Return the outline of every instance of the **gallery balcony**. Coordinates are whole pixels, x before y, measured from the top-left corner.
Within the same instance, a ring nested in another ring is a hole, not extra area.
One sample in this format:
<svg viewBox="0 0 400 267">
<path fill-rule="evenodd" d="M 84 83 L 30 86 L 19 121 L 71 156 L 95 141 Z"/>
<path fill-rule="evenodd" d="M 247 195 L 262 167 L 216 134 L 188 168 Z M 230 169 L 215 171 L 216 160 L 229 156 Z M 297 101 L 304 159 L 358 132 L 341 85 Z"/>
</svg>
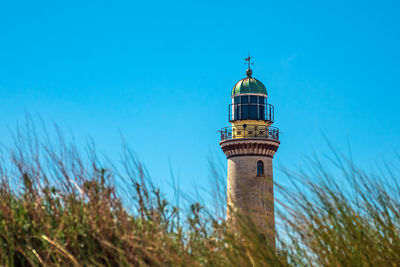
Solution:
<svg viewBox="0 0 400 267">
<path fill-rule="evenodd" d="M 245 125 L 231 126 L 223 128 L 219 131 L 221 135 L 221 141 L 232 139 L 245 138 L 267 139 L 279 141 L 279 135 L 280 133 L 278 128 L 272 126 L 258 125 L 251 125 L 243 124 Z"/>
</svg>

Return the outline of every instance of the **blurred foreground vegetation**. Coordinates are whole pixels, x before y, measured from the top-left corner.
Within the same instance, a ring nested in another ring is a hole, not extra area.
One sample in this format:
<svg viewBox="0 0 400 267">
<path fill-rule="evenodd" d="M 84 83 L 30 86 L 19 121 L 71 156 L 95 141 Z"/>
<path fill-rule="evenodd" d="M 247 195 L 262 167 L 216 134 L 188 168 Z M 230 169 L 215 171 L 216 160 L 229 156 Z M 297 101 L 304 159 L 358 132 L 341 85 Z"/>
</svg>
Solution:
<svg viewBox="0 0 400 267">
<path fill-rule="evenodd" d="M 378 174 L 366 172 L 357 168 L 350 160 L 340 156 L 331 161 L 336 166 L 331 173 L 317 160 L 311 161 L 307 171 L 292 172 L 284 170 L 285 175 L 279 177 L 291 183 L 285 187 L 277 185 L 276 189 L 281 197 L 277 201 L 277 249 L 270 248 L 243 218 L 240 229 L 232 231 L 226 226 L 223 216 L 209 211 L 197 202 L 189 203 L 189 209 L 172 205 L 152 183 L 145 170 L 128 149 L 124 149 L 118 166 L 107 160 L 99 160 L 93 145 L 89 145 L 83 157 L 74 143 L 67 143 L 59 131 L 56 138 L 51 138 L 44 130 L 40 138 L 31 122 L 27 122 L 25 126 L 14 131 L 14 144 L 2 148 L 0 159 L 0 265 L 11 266 L 383 266 L 400 266 L 400 200 L 399 179 L 397 166 L 388 166 Z M 224 191 L 215 192 L 217 205 L 223 210 Z M 215 168 L 214 172 L 216 184 L 225 179 Z"/>
</svg>

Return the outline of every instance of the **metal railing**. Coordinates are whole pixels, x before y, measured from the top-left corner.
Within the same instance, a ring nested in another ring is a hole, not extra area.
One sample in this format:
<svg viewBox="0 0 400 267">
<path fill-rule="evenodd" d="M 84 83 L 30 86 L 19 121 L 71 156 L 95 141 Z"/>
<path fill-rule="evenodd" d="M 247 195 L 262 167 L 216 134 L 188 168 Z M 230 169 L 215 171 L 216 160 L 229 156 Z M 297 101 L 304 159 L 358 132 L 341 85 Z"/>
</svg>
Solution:
<svg viewBox="0 0 400 267">
<path fill-rule="evenodd" d="M 243 125 L 225 127 L 218 131 L 221 135 L 221 141 L 230 139 L 245 138 L 253 138 L 266 139 L 279 140 L 279 135 L 280 133 L 278 128 L 272 126 L 252 125 L 243 124 Z"/>
<path fill-rule="evenodd" d="M 274 106 L 270 104 L 245 103 L 238 104 L 229 104 L 229 120 L 230 122 L 238 120 L 261 120 L 270 122 L 274 122 Z"/>
</svg>

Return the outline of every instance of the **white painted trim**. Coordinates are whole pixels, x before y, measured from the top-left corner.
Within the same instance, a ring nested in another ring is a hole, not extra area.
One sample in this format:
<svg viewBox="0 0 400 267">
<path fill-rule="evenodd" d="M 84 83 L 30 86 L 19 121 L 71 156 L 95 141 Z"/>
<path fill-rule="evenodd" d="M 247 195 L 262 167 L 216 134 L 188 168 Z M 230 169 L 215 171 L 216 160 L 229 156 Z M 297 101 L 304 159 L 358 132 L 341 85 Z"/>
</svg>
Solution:
<svg viewBox="0 0 400 267">
<path fill-rule="evenodd" d="M 244 93 L 242 94 L 231 95 L 231 98 L 234 98 L 236 96 L 242 96 L 249 95 L 262 96 L 267 98 L 269 96 L 265 94 L 260 94 L 256 93 L 258 94 L 252 93 Z"/>
</svg>

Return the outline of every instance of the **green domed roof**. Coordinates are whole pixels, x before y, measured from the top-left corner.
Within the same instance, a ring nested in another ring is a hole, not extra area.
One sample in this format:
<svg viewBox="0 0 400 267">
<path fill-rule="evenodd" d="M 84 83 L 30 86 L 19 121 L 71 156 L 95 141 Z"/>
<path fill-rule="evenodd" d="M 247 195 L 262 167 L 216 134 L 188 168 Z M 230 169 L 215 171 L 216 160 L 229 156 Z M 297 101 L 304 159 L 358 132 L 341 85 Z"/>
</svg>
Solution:
<svg viewBox="0 0 400 267">
<path fill-rule="evenodd" d="M 250 77 L 245 77 L 247 78 L 242 79 L 236 83 L 232 90 L 232 95 L 245 94 L 251 93 L 258 94 L 262 94 L 267 95 L 267 91 L 265 86 L 258 80 L 254 78 Z"/>
</svg>

